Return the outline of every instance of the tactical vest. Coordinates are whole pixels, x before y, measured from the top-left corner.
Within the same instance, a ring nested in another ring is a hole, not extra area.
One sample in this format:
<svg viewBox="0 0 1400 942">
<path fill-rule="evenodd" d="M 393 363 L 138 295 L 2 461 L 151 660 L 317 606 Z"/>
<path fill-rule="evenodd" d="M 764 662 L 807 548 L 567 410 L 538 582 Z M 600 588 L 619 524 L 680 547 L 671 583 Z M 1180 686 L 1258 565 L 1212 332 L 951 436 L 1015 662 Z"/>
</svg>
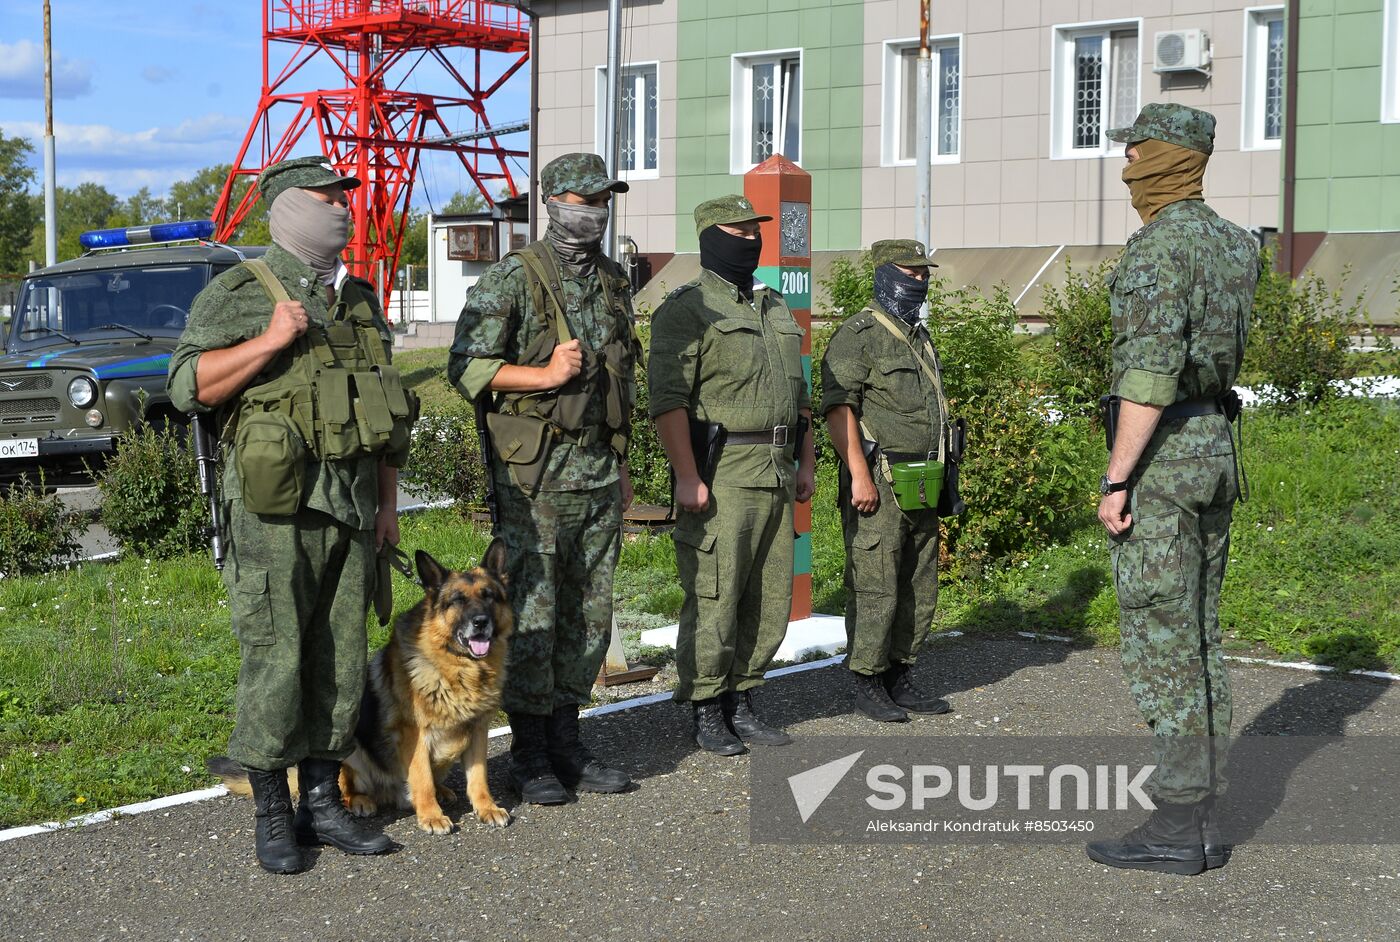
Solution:
<svg viewBox="0 0 1400 942">
<path fill-rule="evenodd" d="M 553 438 L 584 445 L 607 443 L 620 458 L 625 456 L 630 435 L 632 403 L 630 381 L 640 343 L 630 318 L 614 293 L 620 285 L 610 283 L 621 278 L 607 259 L 598 259 L 597 272 L 606 308 L 616 319 L 614 338 L 597 351 L 581 341 L 582 367 L 578 375 L 554 391 L 498 393 L 495 404 L 498 415 L 536 419 L 546 424 Z M 555 256 L 543 242 L 534 242 L 505 256 L 520 258 L 534 309 L 542 313 L 547 326 L 522 353 L 520 365 L 539 367 L 549 364 L 555 346 L 574 340 L 566 321 L 561 272 Z M 601 384 L 606 413 L 602 429 L 583 426 L 587 407 Z M 497 437 L 498 450 L 507 445 Z"/>
<path fill-rule="evenodd" d="M 377 455 L 401 467 L 409 452 L 411 428 L 417 413 L 417 396 L 403 388 L 398 370 L 389 363 L 375 320 L 371 297 L 353 280 L 343 290 L 347 303 L 344 316 L 324 325 L 311 324 L 276 360 L 281 366 L 274 378 L 243 390 L 224 431 L 224 442 L 231 442 L 246 505 L 255 513 L 294 514 L 300 503 L 307 452 L 318 461 L 341 460 Z M 255 276 L 274 304 L 291 299 L 264 260 L 251 258 L 242 264 Z"/>
</svg>

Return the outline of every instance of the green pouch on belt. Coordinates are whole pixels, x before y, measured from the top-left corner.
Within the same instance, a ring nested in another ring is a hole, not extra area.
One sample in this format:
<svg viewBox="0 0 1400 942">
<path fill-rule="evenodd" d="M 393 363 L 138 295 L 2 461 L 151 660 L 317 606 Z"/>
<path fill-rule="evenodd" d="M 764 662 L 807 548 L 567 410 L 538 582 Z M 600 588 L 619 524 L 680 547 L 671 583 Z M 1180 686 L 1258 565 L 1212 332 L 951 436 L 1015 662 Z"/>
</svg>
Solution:
<svg viewBox="0 0 1400 942">
<path fill-rule="evenodd" d="M 898 506 L 903 510 L 910 511 L 934 509 L 937 505 L 944 474 L 943 462 L 931 460 L 890 464 L 891 484 Z"/>
</svg>

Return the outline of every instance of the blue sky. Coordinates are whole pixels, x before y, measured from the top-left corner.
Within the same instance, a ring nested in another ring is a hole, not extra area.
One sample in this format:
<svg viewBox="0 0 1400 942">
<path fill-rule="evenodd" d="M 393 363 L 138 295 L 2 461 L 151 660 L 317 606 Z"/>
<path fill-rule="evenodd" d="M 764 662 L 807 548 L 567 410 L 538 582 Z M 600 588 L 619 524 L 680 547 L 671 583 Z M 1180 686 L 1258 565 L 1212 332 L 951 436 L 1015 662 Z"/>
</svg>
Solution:
<svg viewBox="0 0 1400 942">
<path fill-rule="evenodd" d="M 91 180 L 124 197 L 146 185 L 155 195 L 204 166 L 233 161 L 256 108 L 261 80 L 261 0 L 226 0 L 222 3 L 139 0 L 52 0 L 57 181 L 66 187 Z M 43 123 L 42 0 L 0 0 L 0 127 L 7 136 L 27 136 L 35 146 L 35 166 L 41 168 Z M 441 205 L 455 190 L 471 190 L 472 182 L 455 157 L 427 154 L 415 188 L 415 205 Z M 525 66 L 488 102 L 488 115 L 497 125 L 522 119 L 528 115 L 528 70 Z M 404 85 L 412 91 L 452 93 L 450 82 L 439 68 L 423 66 Z M 329 70 L 306 68 L 283 89 L 299 92 L 336 83 Z M 492 55 L 484 69 L 489 84 L 509 60 Z M 468 74 L 469 52 L 455 49 L 447 56 Z M 294 153 L 314 153 L 315 136 L 304 136 Z M 469 129 L 469 116 L 446 117 L 453 130 Z M 519 150 L 527 149 L 525 134 L 511 139 Z M 294 47 L 278 43 L 284 56 Z M 522 188 L 525 175 L 513 167 Z"/>
</svg>

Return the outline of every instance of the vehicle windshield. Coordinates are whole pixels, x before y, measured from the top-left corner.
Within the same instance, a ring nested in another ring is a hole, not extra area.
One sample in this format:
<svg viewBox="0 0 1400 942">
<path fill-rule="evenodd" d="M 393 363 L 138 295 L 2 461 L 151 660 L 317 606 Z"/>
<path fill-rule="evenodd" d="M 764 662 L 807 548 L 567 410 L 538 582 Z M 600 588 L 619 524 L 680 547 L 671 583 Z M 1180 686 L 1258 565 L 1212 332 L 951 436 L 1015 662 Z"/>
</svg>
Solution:
<svg viewBox="0 0 1400 942">
<path fill-rule="evenodd" d="M 79 344 L 116 339 L 131 340 L 139 336 L 176 336 L 183 330 L 191 304 L 208 279 L 208 266 L 184 265 L 73 273 L 26 279 L 13 315 L 7 346 L 12 350 Z"/>
</svg>

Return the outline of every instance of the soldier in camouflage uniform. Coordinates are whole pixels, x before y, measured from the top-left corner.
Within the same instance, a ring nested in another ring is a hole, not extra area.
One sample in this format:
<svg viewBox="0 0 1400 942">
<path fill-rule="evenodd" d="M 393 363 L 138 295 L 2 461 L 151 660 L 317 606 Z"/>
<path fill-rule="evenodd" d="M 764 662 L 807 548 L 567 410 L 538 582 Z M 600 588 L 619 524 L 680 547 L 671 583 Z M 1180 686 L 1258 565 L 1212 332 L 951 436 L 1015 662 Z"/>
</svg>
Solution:
<svg viewBox="0 0 1400 942">
<path fill-rule="evenodd" d="M 810 401 L 801 358 L 802 333 L 779 293 L 753 281 L 761 247 L 759 223 L 772 218 L 757 214 L 748 199 L 733 195 L 704 202 L 694 210 L 702 267 L 698 279 L 672 291 L 653 316 L 648 375 L 651 411 L 675 474 L 675 499 L 680 509 L 673 536 L 684 597 L 676 653 L 678 677 L 675 700 L 692 702 L 697 745 L 725 756 L 744 752 L 743 742 L 778 745 L 792 741 L 783 731 L 764 723 L 755 713 L 751 697 L 785 635 L 790 606 L 794 556 L 792 500 L 809 501 L 814 485 L 814 456 L 810 434 L 797 452 L 796 432 L 799 416 L 810 421 Z M 691 422 L 723 425 L 725 441 L 709 480 L 703 479 L 691 443 Z"/>
<path fill-rule="evenodd" d="M 1227 556 L 1232 507 L 1239 494 L 1236 457 L 1226 413 L 1243 354 L 1259 268 L 1258 245 L 1247 232 L 1217 216 L 1202 200 L 1202 182 L 1216 127 L 1213 115 L 1180 105 L 1149 104 L 1131 127 L 1110 132 L 1111 139 L 1128 145 L 1124 179 L 1145 225 L 1130 239 L 1110 280 L 1114 339 L 1112 390 L 1121 403 L 1098 515 L 1109 532 L 1120 615 L 1122 661 L 1131 691 L 1158 741 L 1158 768 L 1151 783 L 1157 811 L 1141 826 L 1120 840 L 1089 844 L 1090 858 L 1112 866 L 1187 874 L 1223 864 L 1226 855 L 1212 822 L 1214 797 L 1221 784 L 1220 752 L 1231 723 L 1230 689 L 1222 655 L 1218 609 Z"/>
<path fill-rule="evenodd" d="M 380 853 L 393 845 L 351 817 L 340 802 L 338 762 L 352 751 L 367 659 L 366 614 L 374 587 L 376 547 L 385 540 L 397 542 L 397 469 L 406 454 L 321 461 L 306 457 L 302 497 L 289 515 L 256 514 L 246 507 L 236 454 L 225 443 L 223 488 L 228 560 L 223 572 L 240 653 L 236 722 L 228 753 L 248 770 L 257 816 L 256 849 L 261 865 L 274 872 L 296 872 L 304 866 L 296 842 L 326 841 L 352 853 Z M 248 264 L 221 273 L 196 299 L 170 364 L 168 385 L 173 403 L 186 412 L 218 411 L 227 424 L 249 391 L 288 374 L 301 348 L 299 337 L 319 335 L 353 314 L 370 315 L 387 363 L 392 342 L 373 285 L 349 275 L 339 259 L 349 233 L 345 190 L 359 185 L 357 178 L 340 176 L 322 156 L 285 160 L 266 169 L 257 180 L 261 197 L 269 205 L 274 244 L 262 259 L 289 300 L 276 302 Z M 293 823 L 286 768 L 298 764 L 302 800 Z"/>
<path fill-rule="evenodd" d="M 516 617 L 503 700 L 512 728 L 511 775 L 525 802 L 562 804 L 569 788 L 608 793 L 628 789 L 629 776 L 600 762 L 580 741 L 578 711 L 589 700 L 611 631 L 613 577 L 620 546 L 622 514 L 633 498 L 625 458 L 638 353 L 627 277 L 601 248 L 613 192 L 627 192 L 628 184 L 608 177 L 602 159 L 592 154 L 567 154 L 544 166 L 539 180 L 550 219 L 545 238 L 493 265 L 469 292 L 460 315 L 448 365 L 448 379 L 468 400 L 494 392 L 492 473 L 498 494 L 501 534 L 509 549 L 509 586 Z"/>
<path fill-rule="evenodd" d="M 867 308 L 846 320 L 831 338 L 822 361 L 822 411 L 842 466 L 838 499 L 845 545 L 847 663 L 856 685 L 855 707 L 876 721 L 907 721 L 909 712 L 934 714 L 948 711 L 948 703 L 920 689 L 909 672 L 933 619 L 938 590 L 939 520 L 935 509 L 904 511 L 897 505 L 886 471 L 889 464 L 938 458 L 945 420 L 938 365 L 921 313 L 928 289 L 930 261 L 921 242 L 888 239 L 871 245 L 875 283 L 874 298 Z M 878 444 L 879 456 L 866 457 L 865 441 Z"/>
</svg>

